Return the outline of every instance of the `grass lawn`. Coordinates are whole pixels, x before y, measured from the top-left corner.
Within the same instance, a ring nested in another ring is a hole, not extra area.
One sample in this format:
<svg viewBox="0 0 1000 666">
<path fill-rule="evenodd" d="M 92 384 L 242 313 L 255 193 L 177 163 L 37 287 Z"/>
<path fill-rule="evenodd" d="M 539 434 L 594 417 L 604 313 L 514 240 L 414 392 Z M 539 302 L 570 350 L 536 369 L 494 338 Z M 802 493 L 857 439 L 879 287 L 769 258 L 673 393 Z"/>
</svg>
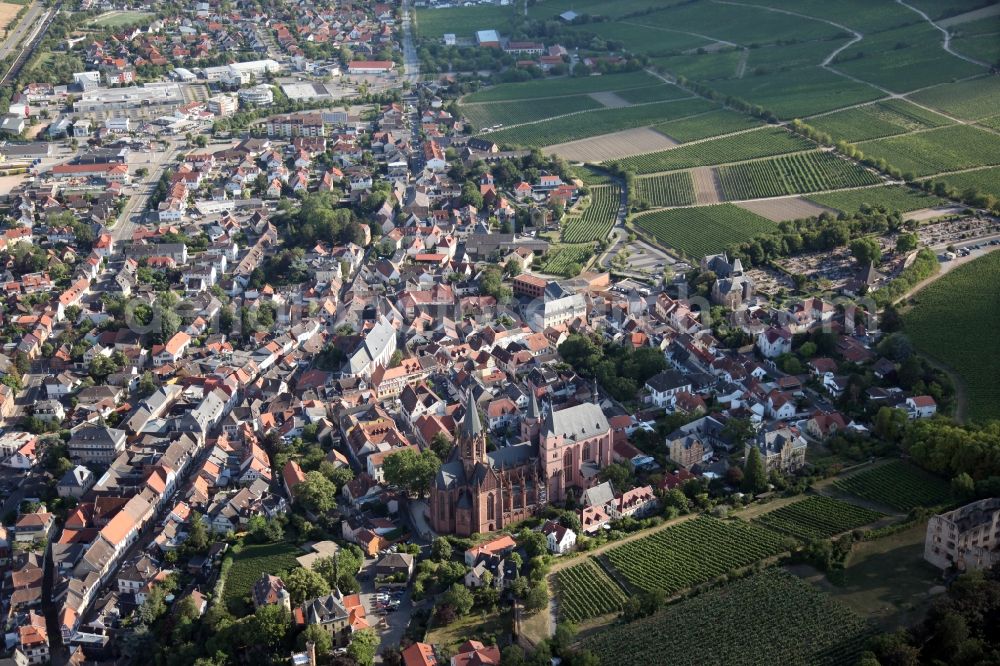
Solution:
<svg viewBox="0 0 1000 666">
<path fill-rule="evenodd" d="M 858 543 L 849 557 L 842 578 L 835 584 L 810 567 L 793 567 L 794 571 L 819 586 L 831 596 L 865 617 L 878 623 L 885 629 L 889 630 L 918 621 L 925 611 L 932 597 L 931 589 L 938 585 L 938 570 L 923 559 L 923 543 L 927 524 L 923 522 L 903 531 L 874 541 Z"/>
<path fill-rule="evenodd" d="M 231 612 L 238 615 L 241 610 L 246 610 L 244 598 L 248 596 L 253 585 L 260 577 L 262 573 L 276 574 L 280 571 L 298 567 L 296 557 L 303 554 L 300 549 L 289 543 L 265 544 L 245 545 L 239 553 L 233 556 L 233 564 L 228 574 L 223 595 L 225 603 Z"/>
<path fill-rule="evenodd" d="M 127 11 L 110 13 L 106 16 L 100 17 L 91 22 L 92 27 L 105 28 L 117 28 L 142 22 L 153 16 L 153 14 L 147 12 Z"/>
<path fill-rule="evenodd" d="M 499 641 L 512 631 L 512 615 L 508 612 L 501 613 L 497 612 L 488 614 L 479 612 L 474 609 L 468 616 L 458 618 L 448 626 L 440 627 L 433 627 L 429 629 L 424 642 L 438 646 L 449 654 L 455 654 L 459 646 L 467 640 L 479 640 L 487 644 L 491 643 L 490 638 L 494 637 Z"/>
<path fill-rule="evenodd" d="M 484 5 L 473 7 L 456 7 L 436 9 L 416 9 L 416 31 L 419 38 L 440 39 L 443 34 L 452 33 L 459 39 L 473 40 L 477 31 L 494 29 L 505 35 L 509 33 L 513 15 L 513 7 L 507 6 Z"/>
</svg>

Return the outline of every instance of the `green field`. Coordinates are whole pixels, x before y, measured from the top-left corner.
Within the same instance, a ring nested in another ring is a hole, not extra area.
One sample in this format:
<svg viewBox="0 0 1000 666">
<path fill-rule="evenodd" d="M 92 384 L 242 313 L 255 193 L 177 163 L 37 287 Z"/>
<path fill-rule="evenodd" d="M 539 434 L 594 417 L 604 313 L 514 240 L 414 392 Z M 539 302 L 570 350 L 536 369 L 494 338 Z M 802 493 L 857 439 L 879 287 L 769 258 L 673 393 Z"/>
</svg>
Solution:
<svg viewBox="0 0 1000 666">
<path fill-rule="evenodd" d="M 927 473 L 910 464 L 898 461 L 893 462 L 857 473 L 837 481 L 834 484 L 837 489 L 862 498 L 874 501 L 904 512 L 918 506 L 933 507 L 948 501 L 951 497 L 948 484 L 943 480 Z M 950 336 L 950 344 L 955 345 L 954 336 Z M 963 295 L 963 307 L 966 302 Z"/>
<path fill-rule="evenodd" d="M 998 102 L 1000 98 L 1000 76 L 990 76 L 973 80 L 937 86 L 910 96 L 914 101 L 940 110 L 948 114 L 967 120 L 977 120 L 997 114 Z"/>
<path fill-rule="evenodd" d="M 741 200 L 793 194 L 797 194 L 877 184 L 880 178 L 873 173 L 831 152 L 815 151 L 719 167 L 718 174 L 723 194 L 727 200 Z"/>
<path fill-rule="evenodd" d="M 809 196 L 808 198 L 816 203 L 850 214 L 859 212 L 863 206 L 883 206 L 887 209 L 908 212 L 943 204 L 947 200 L 909 187 L 897 185 L 850 190 Z"/>
<path fill-rule="evenodd" d="M 673 666 L 693 666 L 705 664 L 738 664 L 744 666 L 813 666 L 854 665 L 873 630 L 862 618 L 805 582 L 779 568 L 772 568 L 664 608 L 651 616 L 626 624 L 620 624 L 584 639 L 580 648 L 594 652 L 603 666 L 633 666 L 637 664 L 669 664 Z"/>
<path fill-rule="evenodd" d="M 513 16 L 513 6 L 482 5 L 473 7 L 456 7 L 436 9 L 419 9 L 415 10 L 416 33 L 419 37 L 429 39 L 440 39 L 445 33 L 453 33 L 460 39 L 474 40 L 476 31 L 493 29 L 503 34 L 509 34 Z"/>
<path fill-rule="evenodd" d="M 789 120 L 874 100 L 884 96 L 882 92 L 869 85 L 855 82 L 818 67 L 782 71 L 712 83 L 712 87 L 727 95 L 732 95 L 762 106 L 773 111 L 779 118 Z"/>
<path fill-rule="evenodd" d="M 799 136 L 781 128 L 763 128 L 758 130 L 678 147 L 668 150 L 634 156 L 617 161 L 623 168 L 633 170 L 638 174 L 647 174 L 692 167 L 713 165 L 812 149 L 815 144 Z"/>
<path fill-rule="evenodd" d="M 663 175 L 635 178 L 635 194 L 630 196 L 630 200 L 639 199 L 651 207 L 685 206 L 695 204 L 695 195 L 690 172 L 682 171 Z"/>
<path fill-rule="evenodd" d="M 837 69 L 861 79 L 900 93 L 975 75 L 985 73 L 984 68 L 949 54 L 942 49 L 942 34 L 924 20 L 913 24 L 878 33 L 866 33 L 863 40 L 839 54 L 834 64 Z"/>
<path fill-rule="evenodd" d="M 754 128 L 760 126 L 761 122 L 754 118 L 740 113 L 724 109 L 715 110 L 690 118 L 665 122 L 654 125 L 653 128 L 680 142 L 687 142 Z"/>
<path fill-rule="evenodd" d="M 546 256 L 542 259 L 541 272 L 560 275 L 568 274 L 574 265 L 583 266 L 594 253 L 594 247 L 588 243 L 581 245 L 553 245 Z"/>
<path fill-rule="evenodd" d="M 867 157 L 882 158 L 890 165 L 898 168 L 905 173 L 909 172 L 918 176 L 926 176 L 948 171 L 1000 164 L 1000 135 L 967 125 L 954 125 L 916 134 L 864 142 L 857 145 Z"/>
<path fill-rule="evenodd" d="M 624 90 L 615 93 L 620 97 L 632 104 L 638 104 L 676 99 L 690 96 L 690 93 L 676 86 L 667 84 Z"/>
<path fill-rule="evenodd" d="M 773 231 L 776 227 L 772 221 L 749 211 L 730 204 L 663 210 L 637 216 L 633 220 L 635 226 L 651 235 L 663 245 L 683 252 L 690 257 L 699 258 L 705 255 L 721 252 L 727 245 L 747 241 L 762 233 Z"/>
<path fill-rule="evenodd" d="M 804 41 L 833 38 L 841 34 L 841 30 L 826 23 L 787 14 L 768 11 L 763 8 L 744 5 L 728 5 L 723 12 L 715 4 L 704 2 L 692 2 L 635 19 L 635 23 L 651 27 L 684 32 L 706 34 L 717 40 L 724 40 L 743 46 L 771 44 L 782 40 L 784 35 L 794 35 L 797 40 Z"/>
<path fill-rule="evenodd" d="M 607 172 L 602 169 L 586 164 L 571 167 L 573 175 L 581 180 L 586 186 L 603 185 L 614 183 L 614 178 Z"/>
<path fill-rule="evenodd" d="M 535 147 L 546 146 L 649 125 L 667 118 L 678 118 L 694 115 L 713 108 L 713 103 L 700 99 L 686 99 L 677 101 L 592 111 L 585 113 L 492 132 L 483 135 L 501 144 L 506 144 Z"/>
<path fill-rule="evenodd" d="M 624 592 L 591 557 L 578 564 L 558 572 L 555 577 L 558 596 L 559 616 L 567 621 L 576 622 L 603 615 L 620 611 L 627 599 Z"/>
<path fill-rule="evenodd" d="M 502 84 L 475 92 L 465 96 L 461 101 L 465 104 L 484 102 L 522 100 L 533 100 L 546 97 L 557 97 L 606 91 L 617 91 L 654 86 L 662 84 L 661 80 L 643 71 L 596 76 L 547 79 L 542 79 L 519 83 Z"/>
<path fill-rule="evenodd" d="M 227 575 L 223 596 L 227 608 L 235 614 L 242 610 L 246 610 L 245 601 L 249 596 L 253 584 L 260 579 L 262 572 L 273 574 L 286 570 L 298 567 L 296 557 L 302 554 L 301 550 L 288 543 L 277 543 L 273 544 L 264 544 L 244 545 L 241 551 L 233 557 L 233 563 Z"/>
<path fill-rule="evenodd" d="M 511 125 L 542 120 L 556 116 L 587 110 L 602 109 L 603 105 L 586 95 L 571 96 L 533 100 L 529 105 L 522 102 L 502 102 L 478 104 L 461 104 L 461 111 L 469 120 L 473 127 L 480 129 L 487 128 L 499 123 Z"/>
<path fill-rule="evenodd" d="M 815 495 L 763 514 L 755 522 L 765 527 L 801 540 L 806 541 L 829 538 L 842 533 L 874 522 L 882 518 L 884 514 L 824 496 Z"/>
<path fill-rule="evenodd" d="M 915 305 L 904 314 L 905 331 L 915 346 L 935 359 L 948 365 L 958 373 L 967 388 L 969 418 L 975 420 L 1000 419 L 1000 391 L 996 380 L 1000 375 L 1000 354 L 986 349 L 991 345 L 985 332 L 1000 331 L 1000 252 L 994 252 L 953 270 L 916 294 Z"/>
<path fill-rule="evenodd" d="M 613 548 L 603 556 L 630 586 L 640 590 L 661 590 L 670 594 L 713 579 L 777 554 L 783 550 L 784 539 L 775 533 L 742 521 L 721 521 L 704 515 L 656 532 L 648 536 Z"/>
<path fill-rule="evenodd" d="M 108 28 L 115 29 L 138 24 L 149 21 L 154 15 L 148 12 L 130 11 L 124 11 L 120 12 L 113 12 L 106 16 L 99 17 L 92 21 L 90 25 L 97 28 Z"/>
<path fill-rule="evenodd" d="M 944 176 L 936 179 L 942 181 L 949 187 L 958 190 L 960 193 L 970 188 L 1000 199 L 1000 167 L 993 167 Z"/>
<path fill-rule="evenodd" d="M 561 238 L 564 243 L 582 243 L 600 240 L 606 238 L 617 217 L 621 202 L 621 190 L 617 185 L 592 187 L 590 191 L 591 203 L 579 216 L 568 216 L 561 233 Z"/>
<path fill-rule="evenodd" d="M 852 142 L 891 136 L 917 130 L 928 129 L 953 124 L 949 119 L 899 99 L 894 99 L 807 120 L 807 123 L 819 130 L 829 133 L 836 139 L 845 139 Z"/>
<path fill-rule="evenodd" d="M 681 32 L 672 32 L 647 26 L 641 23 L 641 19 L 631 19 L 621 22 L 607 22 L 587 24 L 574 29 L 575 32 L 584 33 L 605 40 L 619 41 L 628 44 L 628 49 L 632 52 L 653 55 L 694 49 L 708 45 L 711 41 L 698 36 Z"/>
</svg>

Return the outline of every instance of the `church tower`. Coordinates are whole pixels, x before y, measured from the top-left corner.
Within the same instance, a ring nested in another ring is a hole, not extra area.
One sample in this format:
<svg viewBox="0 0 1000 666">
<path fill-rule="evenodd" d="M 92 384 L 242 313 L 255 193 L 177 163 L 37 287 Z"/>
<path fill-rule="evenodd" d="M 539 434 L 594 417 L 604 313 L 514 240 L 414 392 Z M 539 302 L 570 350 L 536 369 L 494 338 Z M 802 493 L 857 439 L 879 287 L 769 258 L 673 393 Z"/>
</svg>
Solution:
<svg viewBox="0 0 1000 666">
<path fill-rule="evenodd" d="M 460 452 L 460 458 L 462 462 L 467 480 L 471 480 L 477 463 L 487 464 L 487 450 L 486 434 L 480 419 L 477 405 L 471 390 L 467 394 L 465 411 L 458 443 Z"/>
<path fill-rule="evenodd" d="M 521 437 L 522 441 L 535 442 L 540 430 L 541 418 L 541 412 L 535 394 L 534 389 L 530 389 L 531 395 L 527 413 L 522 420 L 521 427 Z"/>
</svg>

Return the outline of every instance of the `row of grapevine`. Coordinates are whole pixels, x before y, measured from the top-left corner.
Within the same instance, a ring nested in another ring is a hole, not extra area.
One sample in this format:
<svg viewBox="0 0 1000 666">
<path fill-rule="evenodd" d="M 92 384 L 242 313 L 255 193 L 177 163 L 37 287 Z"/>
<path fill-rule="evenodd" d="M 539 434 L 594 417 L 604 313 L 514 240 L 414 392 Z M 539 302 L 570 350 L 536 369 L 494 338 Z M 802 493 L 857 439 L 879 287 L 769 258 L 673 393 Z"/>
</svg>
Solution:
<svg viewBox="0 0 1000 666">
<path fill-rule="evenodd" d="M 632 666 L 636 664 L 669 664 L 673 666 L 695 666 L 703 664 L 737 664 L 748 666 L 780 664 L 788 666 L 830 666 L 855 664 L 875 629 L 852 611 L 807 583 L 779 568 L 772 568 L 665 608 L 650 616 L 634 622 L 616 625 L 584 639 L 580 648 L 594 652 L 602 666 Z"/>
<path fill-rule="evenodd" d="M 575 622 L 620 611 L 626 600 L 626 596 L 619 586 L 591 559 L 586 559 L 580 564 L 564 569 L 555 575 L 559 598 L 559 613 L 561 618 L 568 621 Z"/>
<path fill-rule="evenodd" d="M 570 216 L 564 226 L 561 237 L 564 243 L 581 243 L 599 240 L 606 238 L 616 220 L 621 203 L 621 189 L 616 185 L 607 186 L 591 187 L 590 204 L 579 216 Z"/>
<path fill-rule="evenodd" d="M 687 145 L 682 145 L 668 150 L 629 157 L 615 162 L 622 167 L 638 174 L 648 174 L 698 166 L 708 166 L 811 149 L 815 146 L 806 139 L 781 128 L 762 128 L 762 129 Z"/>
<path fill-rule="evenodd" d="M 575 277 L 575 270 L 582 267 L 593 254 L 593 247 L 589 244 L 553 246 L 546 256 L 540 270 L 545 273 L 564 275 L 570 277 Z"/>
<path fill-rule="evenodd" d="M 724 197 L 728 200 L 742 200 L 872 185 L 880 182 L 877 175 L 857 165 L 830 152 L 810 152 L 720 167 L 718 173 Z"/>
<path fill-rule="evenodd" d="M 906 463 L 899 461 L 894 462 L 858 473 L 837 481 L 834 485 L 842 491 L 892 507 L 901 511 L 908 511 L 919 506 L 933 507 L 949 501 L 951 497 L 950 488 L 944 480 L 930 475 Z"/>
<path fill-rule="evenodd" d="M 705 515 L 609 550 L 605 556 L 612 566 L 629 583 L 640 589 L 657 590 L 673 593 L 712 579 L 779 553 L 783 548 L 783 539 L 780 535 L 752 524 L 735 521 L 722 521 Z"/>
<path fill-rule="evenodd" d="M 760 525 L 802 540 L 813 540 L 827 538 L 866 525 L 884 517 L 882 513 L 824 496 L 817 495 L 785 506 L 761 515 L 756 522 Z"/>
<path fill-rule="evenodd" d="M 633 218 L 634 224 L 640 229 L 653 236 L 663 245 L 683 252 L 690 257 L 699 258 L 705 255 L 720 252 L 729 244 L 750 240 L 757 235 L 775 230 L 773 222 L 754 213 L 731 204 L 717 205 L 668 209 L 640 215 Z"/>
<path fill-rule="evenodd" d="M 693 184 L 690 172 L 682 171 L 662 175 L 638 178 L 634 179 L 635 191 L 629 198 L 635 203 L 643 202 L 651 207 L 663 207 L 691 205 L 695 203 L 695 196 Z"/>
</svg>

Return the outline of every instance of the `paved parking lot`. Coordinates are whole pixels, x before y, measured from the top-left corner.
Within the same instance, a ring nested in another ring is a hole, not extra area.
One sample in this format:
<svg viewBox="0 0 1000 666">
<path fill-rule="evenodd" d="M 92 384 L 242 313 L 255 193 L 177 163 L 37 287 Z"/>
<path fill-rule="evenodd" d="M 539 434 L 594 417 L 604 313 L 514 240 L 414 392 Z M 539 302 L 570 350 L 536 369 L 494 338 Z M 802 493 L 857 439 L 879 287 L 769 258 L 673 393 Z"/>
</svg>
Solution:
<svg viewBox="0 0 1000 666">
<path fill-rule="evenodd" d="M 391 613 L 379 614 L 374 582 L 374 565 L 376 560 L 372 559 L 365 561 L 360 578 L 361 586 L 361 598 L 365 608 L 369 624 L 378 631 L 381 638 L 379 653 L 376 657 L 376 663 L 381 663 L 381 653 L 391 648 L 398 648 L 411 618 L 414 606 L 409 589 L 406 589 L 403 595 L 400 599 L 401 603 L 396 611 Z"/>
</svg>

